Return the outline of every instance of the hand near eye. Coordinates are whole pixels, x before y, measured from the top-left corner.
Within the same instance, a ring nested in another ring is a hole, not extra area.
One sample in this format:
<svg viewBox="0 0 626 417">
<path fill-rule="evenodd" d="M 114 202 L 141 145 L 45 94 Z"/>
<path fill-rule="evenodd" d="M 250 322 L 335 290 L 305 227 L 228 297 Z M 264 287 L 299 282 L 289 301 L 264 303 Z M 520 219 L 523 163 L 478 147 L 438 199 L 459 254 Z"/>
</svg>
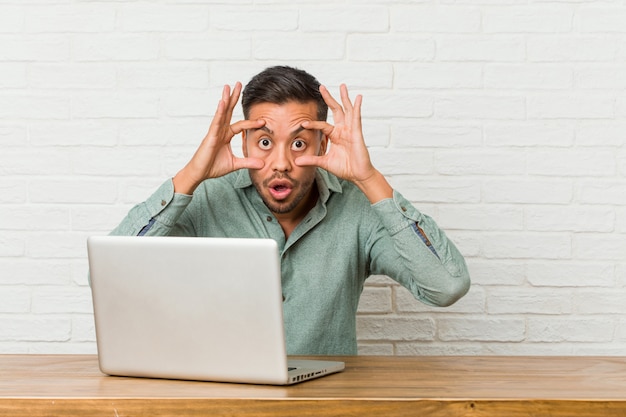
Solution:
<svg viewBox="0 0 626 417">
<path fill-rule="evenodd" d="M 349 97 L 347 87 L 342 84 L 340 88 L 341 105 L 335 100 L 324 86 L 319 87 L 324 100 L 332 112 L 335 125 L 334 126 L 324 121 L 312 121 L 303 123 L 304 129 L 319 130 L 330 140 L 331 144 L 329 151 L 325 155 L 317 156 L 304 156 L 297 158 L 295 162 L 301 166 L 316 165 L 339 177 L 355 183 L 364 193 L 372 204 L 386 198 L 392 198 L 393 190 L 384 177 L 372 164 L 362 133 L 361 112 L 362 96 L 358 94 L 353 103 Z"/>
<path fill-rule="evenodd" d="M 263 161 L 253 158 L 238 158 L 232 153 L 231 142 L 232 138 L 246 129 L 253 129 L 263 127 L 264 121 L 260 120 L 242 120 L 231 125 L 232 114 L 242 89 L 241 83 L 237 82 L 231 94 L 228 84 L 224 88 L 217 109 L 206 136 L 191 159 L 183 169 L 177 173 L 173 180 L 175 193 L 191 194 L 200 183 L 206 179 L 219 177 L 242 168 L 260 169 L 264 165 Z"/>
</svg>

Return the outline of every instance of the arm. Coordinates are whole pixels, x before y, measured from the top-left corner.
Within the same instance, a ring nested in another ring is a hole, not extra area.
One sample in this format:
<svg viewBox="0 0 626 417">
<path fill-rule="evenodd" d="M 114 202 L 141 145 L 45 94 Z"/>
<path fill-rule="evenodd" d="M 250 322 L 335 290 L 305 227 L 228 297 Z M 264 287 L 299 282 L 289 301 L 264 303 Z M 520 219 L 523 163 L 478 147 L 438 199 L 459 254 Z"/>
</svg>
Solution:
<svg viewBox="0 0 626 417">
<path fill-rule="evenodd" d="M 173 180 L 174 192 L 191 195 L 200 183 L 207 179 L 219 177 L 243 168 L 259 169 L 265 165 L 262 160 L 253 158 L 239 158 L 234 156 L 230 143 L 234 136 L 247 129 L 254 129 L 262 127 L 265 122 L 261 120 L 256 121 L 244 120 L 230 125 L 232 114 L 240 95 L 242 86 L 238 81 L 231 95 L 229 86 L 225 86 L 214 117 L 207 134 L 194 155 L 187 165 L 177 173 Z"/>
<path fill-rule="evenodd" d="M 430 217 L 420 212 L 395 190 L 393 198 L 382 201 L 372 206 L 379 221 L 377 228 L 373 229 L 369 243 L 370 267 L 373 274 L 390 276 L 407 288 L 419 300 L 429 305 L 444 306 L 451 305 L 468 292 L 470 284 L 470 277 L 464 258 L 453 243 Z"/>
<path fill-rule="evenodd" d="M 200 183 L 207 179 L 220 177 L 238 169 L 247 168 L 258 169 L 263 167 L 263 161 L 255 158 L 239 158 L 234 156 L 231 146 L 232 138 L 246 129 L 260 128 L 265 122 L 245 120 L 230 124 L 233 111 L 237 103 L 242 88 L 240 83 L 236 83 L 232 93 L 228 84 L 224 87 L 221 98 L 207 134 L 191 159 L 176 175 L 173 179 L 167 181 L 146 201 L 134 207 L 122 222 L 110 233 L 118 235 L 195 235 L 193 219 L 185 218 L 184 213 L 192 198 L 193 193 Z"/>
<path fill-rule="evenodd" d="M 168 179 L 145 201 L 133 207 L 122 221 L 110 234 L 115 235 L 142 236 L 164 236 L 171 235 L 194 236 L 193 222 L 182 217 L 187 207 L 191 202 L 193 196 L 174 193 L 173 179 Z"/>
<path fill-rule="evenodd" d="M 468 291 L 470 281 L 466 265 L 462 255 L 431 218 L 422 214 L 397 192 L 393 190 L 383 175 L 372 165 L 362 133 L 361 116 L 362 97 L 358 95 L 352 104 L 345 85 L 341 85 L 340 91 L 342 104 L 338 103 L 323 86 L 319 89 L 333 114 L 335 126 L 322 121 L 303 123 L 304 128 L 321 130 L 331 141 L 330 151 L 325 155 L 300 157 L 296 162 L 301 165 L 316 165 L 338 176 L 354 183 L 368 199 L 379 220 L 369 243 L 371 273 L 387 275 L 395 279 L 412 292 L 415 297 L 428 304 L 445 306 L 453 303 Z"/>
<path fill-rule="evenodd" d="M 316 122 L 304 122 L 303 127 L 309 129 L 315 129 L 319 130 L 328 137 L 332 144 L 328 153 L 321 156 L 304 156 L 295 161 L 300 165 L 315 165 L 325 169 L 341 178 L 351 181 L 361 190 L 372 204 L 387 198 L 392 198 L 393 190 L 383 175 L 373 166 L 362 134 L 361 113 L 362 95 L 357 95 L 353 104 L 350 99 L 346 85 L 341 85 L 340 90 L 342 105 L 335 100 L 324 86 L 319 87 L 322 96 L 332 112 L 335 123 L 334 126 L 322 121 Z"/>
</svg>

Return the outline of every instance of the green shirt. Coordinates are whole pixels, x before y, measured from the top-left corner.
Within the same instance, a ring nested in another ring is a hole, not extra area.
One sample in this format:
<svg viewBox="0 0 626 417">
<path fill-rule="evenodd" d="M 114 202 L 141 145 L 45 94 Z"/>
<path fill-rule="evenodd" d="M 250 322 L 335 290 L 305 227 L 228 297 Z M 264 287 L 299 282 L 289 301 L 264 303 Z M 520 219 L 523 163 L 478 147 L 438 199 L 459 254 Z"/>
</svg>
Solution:
<svg viewBox="0 0 626 417">
<path fill-rule="evenodd" d="M 220 178 L 204 181 L 191 196 L 174 193 L 173 183 L 169 179 L 146 201 L 134 207 L 111 235 L 162 235 L 218 237 L 270 238 L 278 242 L 281 261 L 284 318 L 287 350 L 289 354 L 353 355 L 357 353 L 356 316 L 359 299 L 366 279 L 371 275 L 385 275 L 394 279 L 409 290 L 419 300 L 429 305 L 447 306 L 467 293 L 470 282 L 464 258 L 431 218 L 421 213 L 395 190 L 393 197 L 372 205 L 355 185 L 318 168 L 316 176 L 319 198 L 317 203 L 286 240 L 279 223 L 262 201 L 246 170 L 237 171 Z"/>
</svg>

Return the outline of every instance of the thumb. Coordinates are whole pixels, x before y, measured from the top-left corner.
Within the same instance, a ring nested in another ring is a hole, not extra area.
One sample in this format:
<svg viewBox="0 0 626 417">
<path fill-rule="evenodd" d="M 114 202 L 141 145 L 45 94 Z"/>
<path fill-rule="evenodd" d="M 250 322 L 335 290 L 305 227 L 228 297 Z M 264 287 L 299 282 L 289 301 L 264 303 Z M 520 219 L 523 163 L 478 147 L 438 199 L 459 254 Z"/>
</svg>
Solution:
<svg viewBox="0 0 626 417">
<path fill-rule="evenodd" d="M 305 155 L 299 157 L 294 160 L 295 164 L 299 166 L 317 166 L 326 169 L 327 164 L 326 161 L 326 157 L 324 156 Z"/>
<path fill-rule="evenodd" d="M 255 170 L 262 169 L 265 165 L 263 160 L 258 158 L 235 158 L 234 163 L 234 168 L 235 170 L 247 168 L 248 169 L 253 169 Z"/>
</svg>

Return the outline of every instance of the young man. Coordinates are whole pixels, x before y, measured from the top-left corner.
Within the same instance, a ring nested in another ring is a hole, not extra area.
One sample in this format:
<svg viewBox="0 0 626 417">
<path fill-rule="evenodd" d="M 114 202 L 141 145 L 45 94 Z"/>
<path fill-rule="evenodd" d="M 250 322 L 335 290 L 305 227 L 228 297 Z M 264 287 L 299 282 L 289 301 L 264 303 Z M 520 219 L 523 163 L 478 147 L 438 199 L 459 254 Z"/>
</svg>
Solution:
<svg viewBox="0 0 626 417">
<path fill-rule="evenodd" d="M 383 175 L 372 166 L 361 128 L 361 95 L 352 101 L 344 84 L 340 89 L 341 104 L 307 72 L 288 67 L 271 67 L 256 75 L 244 89 L 242 100 L 245 120 L 231 124 L 231 117 L 242 89 L 238 82 L 232 91 L 226 85 L 207 134 L 188 164 L 162 186 L 145 202 L 134 207 L 112 234 L 271 238 L 278 242 L 281 258 L 285 329 L 288 354 L 315 354 L 352 355 L 357 353 L 356 314 L 365 279 L 372 274 L 389 276 L 410 290 L 417 299 L 431 305 L 446 306 L 453 303 L 466 293 L 469 287 L 469 277 L 463 257 L 431 218 L 421 213 L 391 187 Z M 230 143 L 236 134 L 241 134 L 244 158 L 233 155 Z M 328 107 L 333 112 L 334 126 L 326 122 Z"/>
</svg>

